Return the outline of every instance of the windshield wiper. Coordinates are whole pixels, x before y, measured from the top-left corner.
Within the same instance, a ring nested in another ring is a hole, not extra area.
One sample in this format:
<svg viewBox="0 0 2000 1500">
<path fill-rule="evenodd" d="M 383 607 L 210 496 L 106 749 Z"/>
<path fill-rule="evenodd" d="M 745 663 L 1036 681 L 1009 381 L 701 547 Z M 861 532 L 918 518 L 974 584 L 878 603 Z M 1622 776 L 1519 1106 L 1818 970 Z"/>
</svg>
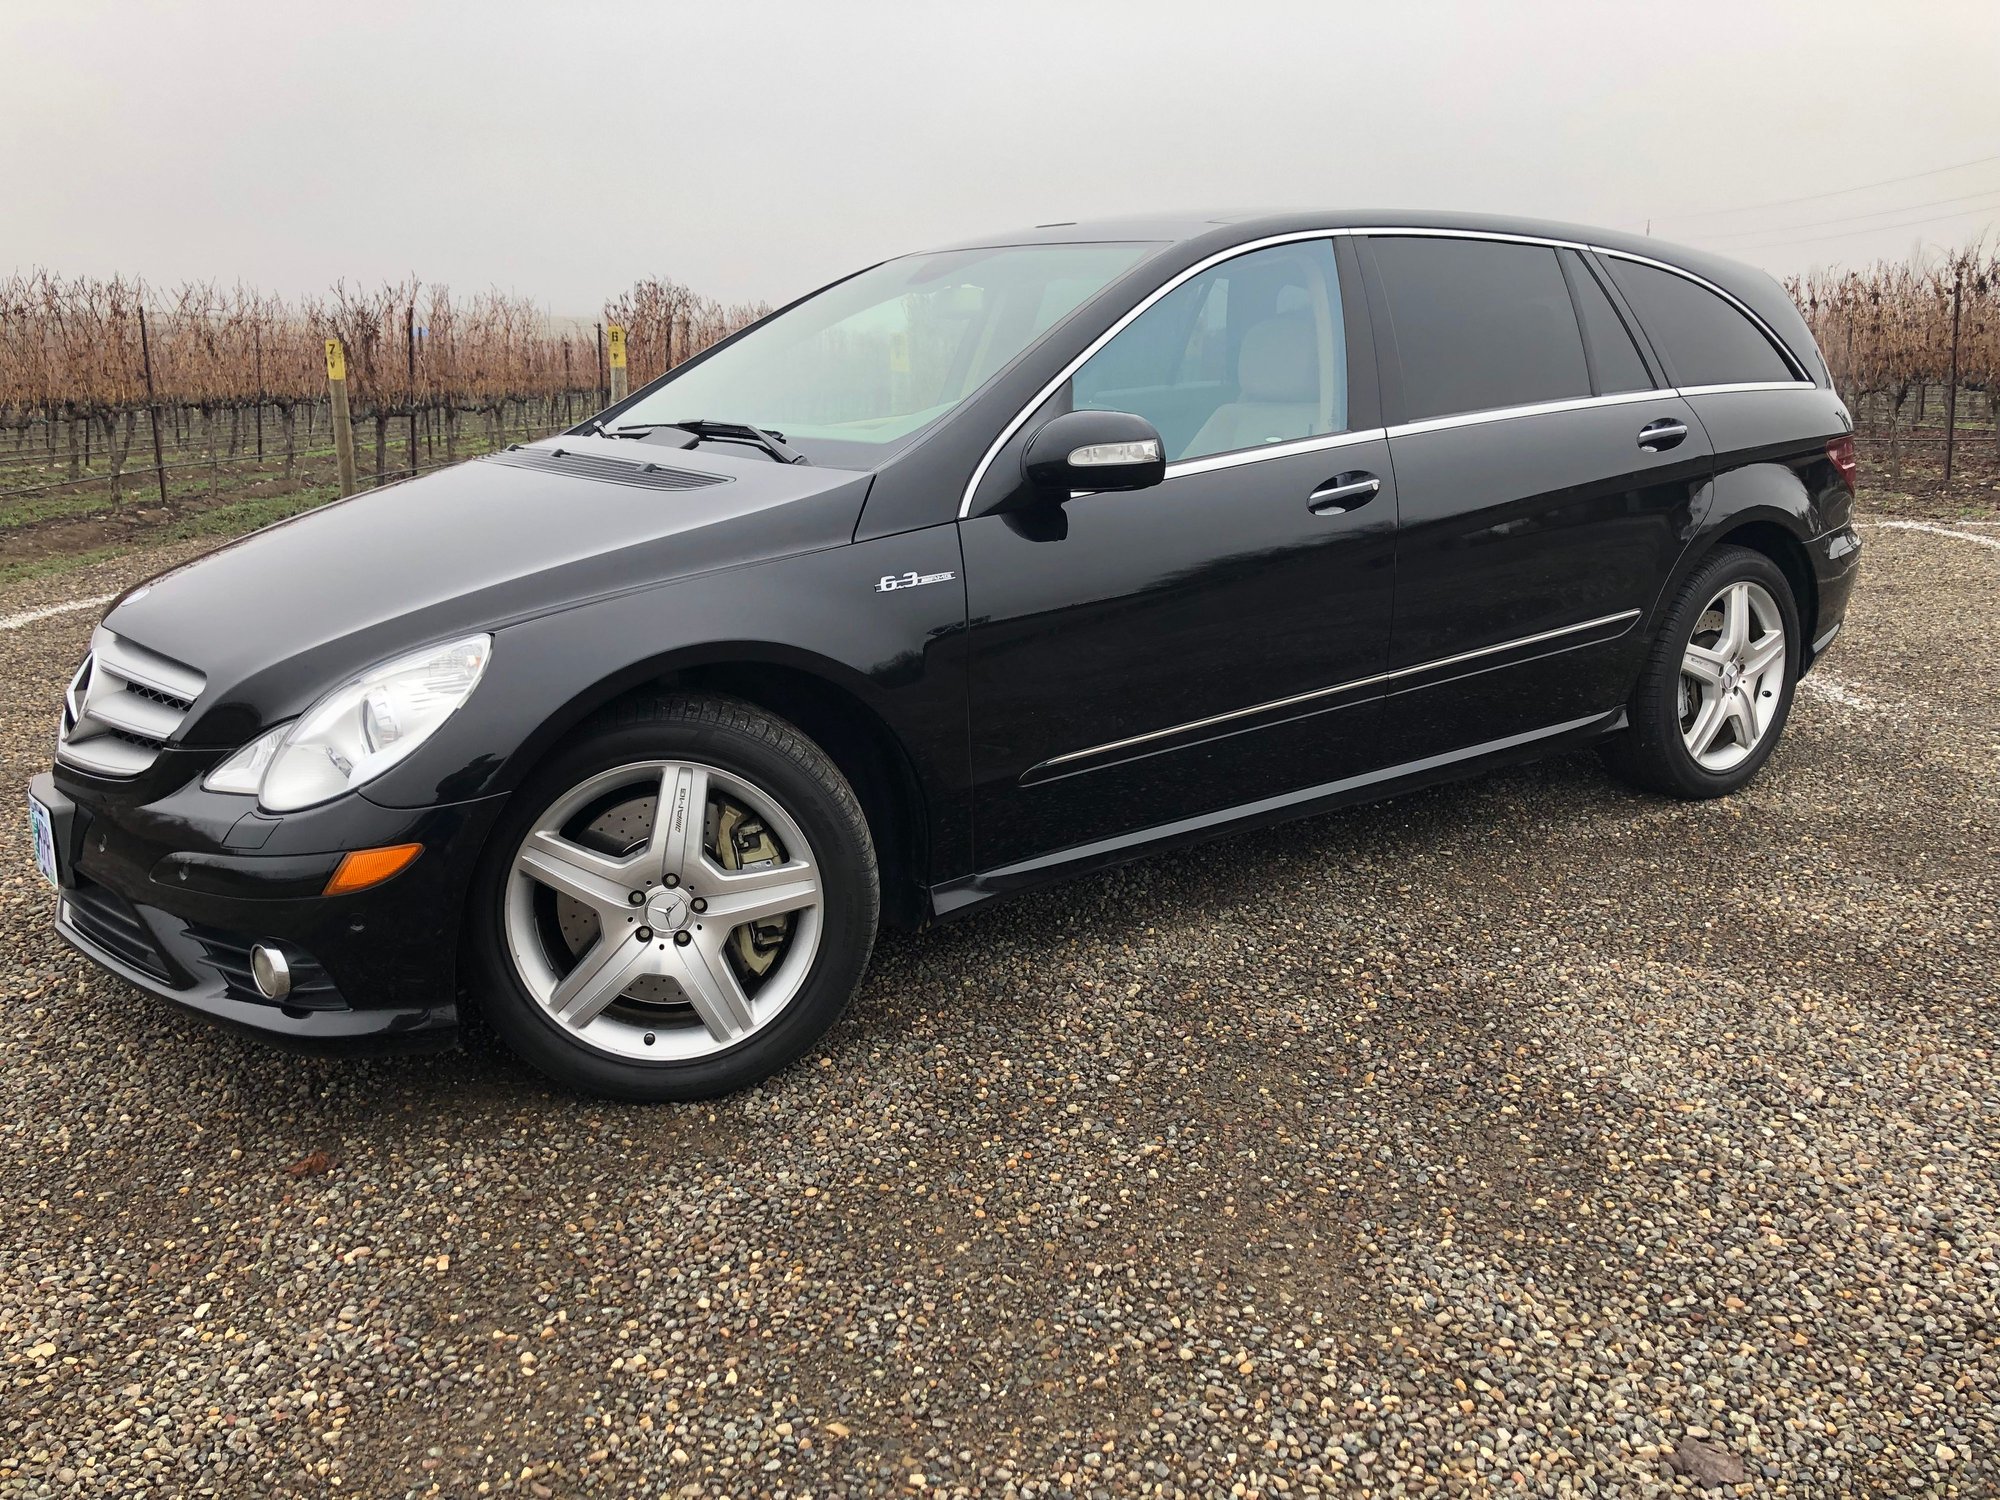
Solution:
<svg viewBox="0 0 2000 1500">
<path fill-rule="evenodd" d="M 607 437 L 638 437 L 662 428 L 673 428 L 688 432 L 697 440 L 738 442 L 759 448 L 777 462 L 785 464 L 804 464 L 809 462 L 806 456 L 787 445 L 783 433 L 750 424 L 706 419 L 687 419 L 667 422 L 635 424 L 602 430 Z"/>
</svg>

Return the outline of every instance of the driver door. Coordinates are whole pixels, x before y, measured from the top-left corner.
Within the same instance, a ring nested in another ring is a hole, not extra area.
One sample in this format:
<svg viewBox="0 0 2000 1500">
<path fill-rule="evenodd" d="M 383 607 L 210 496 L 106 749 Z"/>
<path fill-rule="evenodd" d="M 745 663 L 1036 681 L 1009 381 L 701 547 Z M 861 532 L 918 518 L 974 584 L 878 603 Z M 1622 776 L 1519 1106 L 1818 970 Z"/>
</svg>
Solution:
<svg viewBox="0 0 2000 1500">
<path fill-rule="evenodd" d="M 1170 831 L 1166 826 L 1341 779 L 1376 766 L 1395 566 L 1396 494 L 1377 411 L 1367 327 L 1347 250 L 1321 238 L 1246 251 L 1172 285 L 1085 360 L 997 457 L 961 531 L 970 620 L 970 710 L 976 863 L 983 872 L 1077 857 Z M 1161 485 L 980 515 L 1018 483 L 1020 449 L 1045 420 L 1071 407 L 1134 411 L 1160 430 L 1169 464 Z"/>
</svg>

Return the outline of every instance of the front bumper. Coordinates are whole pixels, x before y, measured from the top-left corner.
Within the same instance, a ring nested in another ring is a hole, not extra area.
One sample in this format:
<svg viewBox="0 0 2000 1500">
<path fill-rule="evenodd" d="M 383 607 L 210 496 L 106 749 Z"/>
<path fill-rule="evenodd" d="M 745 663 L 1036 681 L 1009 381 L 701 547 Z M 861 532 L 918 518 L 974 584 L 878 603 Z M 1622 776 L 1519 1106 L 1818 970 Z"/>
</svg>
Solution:
<svg viewBox="0 0 2000 1500">
<path fill-rule="evenodd" d="M 220 1021 L 306 1051 L 423 1050 L 455 1040 L 458 925 L 481 845 L 501 802 L 496 798 L 418 810 L 382 808 L 358 796 L 279 820 L 248 813 L 248 799 L 203 792 L 194 784 L 148 805 L 123 803 L 60 772 L 34 776 L 29 792 L 51 810 L 61 878 L 56 921 L 59 934 L 99 965 L 150 993 Z M 408 869 L 377 887 L 337 898 L 318 895 L 346 849 L 421 842 L 425 851 Z M 282 948 L 293 974 L 292 991 L 282 1003 L 264 998 L 250 976 L 249 949 L 259 941 Z"/>
</svg>

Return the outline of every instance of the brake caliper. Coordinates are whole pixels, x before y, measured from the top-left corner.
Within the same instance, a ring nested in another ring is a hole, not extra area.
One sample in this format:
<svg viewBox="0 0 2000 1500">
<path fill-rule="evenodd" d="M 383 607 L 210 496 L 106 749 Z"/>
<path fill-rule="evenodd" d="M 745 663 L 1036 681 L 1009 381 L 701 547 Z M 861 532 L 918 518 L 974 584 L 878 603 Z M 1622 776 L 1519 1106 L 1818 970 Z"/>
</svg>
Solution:
<svg viewBox="0 0 2000 1500">
<path fill-rule="evenodd" d="M 713 828 L 714 856 L 725 870 L 735 872 L 748 866 L 779 862 L 784 857 L 775 840 L 761 821 L 735 804 L 718 801 Z M 747 974 L 762 978 L 774 964 L 790 931 L 793 917 L 788 914 L 741 925 L 729 937 L 729 947 Z"/>
</svg>

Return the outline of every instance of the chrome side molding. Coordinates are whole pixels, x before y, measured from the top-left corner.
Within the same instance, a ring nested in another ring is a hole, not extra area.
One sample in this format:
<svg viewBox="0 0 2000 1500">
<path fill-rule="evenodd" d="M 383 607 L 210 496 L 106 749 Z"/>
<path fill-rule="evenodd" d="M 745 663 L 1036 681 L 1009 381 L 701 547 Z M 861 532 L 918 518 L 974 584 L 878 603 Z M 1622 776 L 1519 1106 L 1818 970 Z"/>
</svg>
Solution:
<svg viewBox="0 0 2000 1500">
<path fill-rule="evenodd" d="M 1369 687 L 1380 686 L 1527 647 L 1614 626 L 1620 627 L 1619 634 L 1640 616 L 1640 610 L 1631 609 L 1418 664 L 1178 724 L 1056 756 L 1033 766 L 1019 778 L 1024 785 L 1068 774 L 1063 767 L 1263 715 L 1326 700 Z"/>
</svg>

